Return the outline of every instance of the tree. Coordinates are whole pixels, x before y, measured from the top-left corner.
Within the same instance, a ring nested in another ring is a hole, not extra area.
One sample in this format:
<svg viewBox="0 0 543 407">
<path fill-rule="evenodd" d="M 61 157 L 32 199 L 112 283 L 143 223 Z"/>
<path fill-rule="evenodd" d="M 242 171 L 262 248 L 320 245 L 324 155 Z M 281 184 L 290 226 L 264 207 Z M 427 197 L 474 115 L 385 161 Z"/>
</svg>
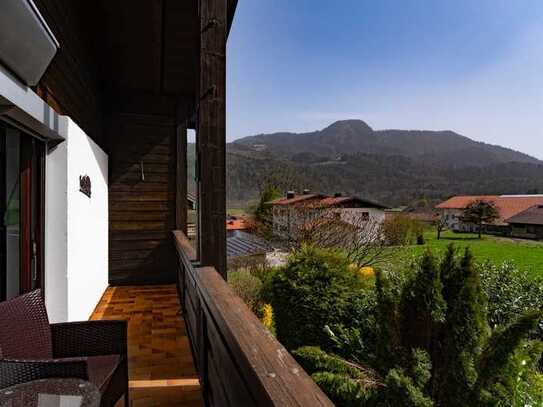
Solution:
<svg viewBox="0 0 543 407">
<path fill-rule="evenodd" d="M 269 222 L 270 218 L 269 213 L 270 209 L 267 203 L 271 201 L 280 197 L 281 195 L 277 187 L 272 184 L 266 184 L 264 187 L 260 196 L 259 202 L 254 212 L 256 219 L 262 223 Z"/>
<path fill-rule="evenodd" d="M 411 348 L 419 348 L 431 353 L 433 352 L 432 345 L 440 325 L 445 319 L 445 315 L 447 306 L 443 297 L 443 286 L 441 280 L 440 270 L 433 255 L 428 249 L 423 256 L 420 264 L 420 268 L 416 275 L 407 285 L 403 291 L 402 306 L 402 330 L 403 343 Z"/>
<path fill-rule="evenodd" d="M 492 223 L 499 218 L 499 211 L 494 202 L 490 201 L 480 200 L 476 200 L 467 206 L 463 211 L 462 220 L 467 223 L 472 223 L 478 225 L 478 230 L 479 240 L 481 237 L 482 231 L 482 227 L 484 223 Z"/>
<path fill-rule="evenodd" d="M 332 207 L 316 204 L 310 203 L 298 205 L 287 230 L 283 237 L 291 249 L 298 250 L 302 245 L 307 244 L 322 248 L 339 250 L 345 254 L 350 261 L 359 267 L 372 266 L 381 263 L 394 255 L 393 251 L 387 244 L 385 237 L 383 222 L 367 217 L 367 213 L 353 211 L 344 216 L 340 208 Z"/>
<path fill-rule="evenodd" d="M 463 406 L 468 404 L 472 389 L 477 379 L 477 362 L 490 331 L 487 320 L 486 300 L 478 274 L 473 266 L 473 257 L 467 248 L 459 265 L 453 268 L 457 274 L 454 288 L 448 287 L 448 293 L 447 314 L 443 329 L 446 333 L 442 347 L 442 351 L 445 356 L 442 366 L 438 367 L 439 377 L 435 377 L 437 386 L 434 390 L 434 397 L 439 405 L 452 406 Z M 454 279 L 448 279 L 449 284 Z"/>
<path fill-rule="evenodd" d="M 436 227 L 437 235 L 437 240 L 440 240 L 441 236 L 441 233 L 446 229 L 447 225 L 447 224 L 446 220 L 444 216 L 438 216 L 434 222 L 434 223 Z"/>
</svg>

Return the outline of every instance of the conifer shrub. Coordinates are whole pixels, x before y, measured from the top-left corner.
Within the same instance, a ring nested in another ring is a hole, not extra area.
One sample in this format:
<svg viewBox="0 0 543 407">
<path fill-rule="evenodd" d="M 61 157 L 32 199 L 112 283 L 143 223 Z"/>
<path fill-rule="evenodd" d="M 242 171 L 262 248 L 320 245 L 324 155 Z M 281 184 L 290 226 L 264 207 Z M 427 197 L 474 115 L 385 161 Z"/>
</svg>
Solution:
<svg viewBox="0 0 543 407">
<path fill-rule="evenodd" d="M 400 369 L 392 369 L 387 375 L 385 381 L 385 387 L 376 397 L 378 401 L 373 404 L 377 406 L 390 407 L 402 406 L 409 407 L 432 407 L 434 404 L 431 398 L 425 395 L 423 391 L 415 384 L 412 378 L 405 374 L 405 372 Z"/>
<path fill-rule="evenodd" d="M 320 320 L 308 330 L 302 326 L 306 321 L 295 314 L 297 329 L 289 326 L 291 335 L 304 334 L 304 342 L 311 344 L 320 327 L 329 340 L 321 338 L 322 348 L 304 347 L 294 351 L 295 357 L 334 402 L 339 406 L 501 406 L 541 405 L 543 401 L 543 378 L 537 368 L 543 345 L 536 335 L 542 319 L 541 307 L 530 311 L 530 305 L 538 303 L 527 301 L 519 308 L 501 308 L 492 302 L 504 297 L 505 307 L 512 307 L 514 296 L 509 292 L 495 296 L 489 294 L 498 289 L 497 284 L 476 266 L 469 249 L 460 254 L 451 245 L 440 260 L 428 250 L 415 265 L 413 270 L 402 277 L 390 272 L 375 271 L 375 285 L 369 289 L 354 280 L 344 280 L 335 274 L 340 272 L 328 263 L 338 255 L 309 249 L 291 258 L 289 278 L 294 280 L 289 284 L 279 281 L 280 293 L 291 297 L 290 310 L 295 305 L 307 310 L 318 307 Z M 334 305 L 343 318 L 325 321 L 319 313 L 325 310 L 315 305 L 321 302 Z M 331 302 L 326 293 L 327 287 L 333 287 L 332 293 L 350 304 Z M 495 307 L 500 311 L 495 327 L 490 327 L 490 311 Z M 349 291 L 340 290 L 330 282 L 349 285 Z M 315 297 L 308 294 L 310 285 L 316 286 Z M 318 255 L 317 265 L 307 257 Z M 304 294 L 312 300 L 307 304 Z M 505 277 L 496 281 L 508 281 Z M 285 301 L 284 311 L 289 309 Z"/>
<path fill-rule="evenodd" d="M 351 317 L 349 313 L 351 302 L 361 286 L 361 281 L 359 275 L 348 271 L 349 261 L 341 254 L 332 250 L 320 249 L 310 246 L 304 246 L 299 250 L 291 255 L 286 266 L 274 273 L 269 282 L 269 286 L 266 291 L 274 311 L 276 334 L 281 343 L 289 350 L 308 345 L 316 345 L 328 350 L 333 345 L 323 327 L 327 326 L 346 325 L 350 323 Z"/>
<path fill-rule="evenodd" d="M 352 379 L 362 379 L 364 376 L 360 370 L 348 364 L 340 358 L 332 356 L 321 350 L 320 348 L 312 346 L 305 346 L 293 351 L 293 355 L 307 373 L 311 374 L 325 371 L 348 377 Z"/>
<path fill-rule="evenodd" d="M 365 388 L 358 382 L 352 379 L 339 374 L 328 372 L 318 372 L 311 375 L 311 376 L 315 382 L 334 403 L 337 407 L 358 407 L 367 405 L 367 401 L 368 395 Z"/>
<path fill-rule="evenodd" d="M 300 364 L 311 376 L 314 380 L 334 403 L 338 406 L 365 406 L 375 394 L 375 381 L 371 378 L 367 376 L 368 373 L 338 357 L 330 355 L 323 351 L 317 347 L 302 347 L 293 352 L 293 355 Z"/>
</svg>

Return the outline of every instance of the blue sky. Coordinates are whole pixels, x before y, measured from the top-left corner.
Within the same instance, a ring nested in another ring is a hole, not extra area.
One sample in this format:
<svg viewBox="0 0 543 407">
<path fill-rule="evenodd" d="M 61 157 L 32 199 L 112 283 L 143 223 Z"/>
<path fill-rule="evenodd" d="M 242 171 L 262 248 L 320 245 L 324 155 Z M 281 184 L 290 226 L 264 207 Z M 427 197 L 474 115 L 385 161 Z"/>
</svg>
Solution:
<svg viewBox="0 0 543 407">
<path fill-rule="evenodd" d="M 543 159 L 543 0 L 240 0 L 228 44 L 228 112 L 227 135 L 229 140 L 255 134 L 279 131 L 310 131 L 322 128 L 336 120 L 354 118 L 365 120 L 372 128 L 431 129 L 451 129 L 474 139 L 518 149 Z"/>
</svg>

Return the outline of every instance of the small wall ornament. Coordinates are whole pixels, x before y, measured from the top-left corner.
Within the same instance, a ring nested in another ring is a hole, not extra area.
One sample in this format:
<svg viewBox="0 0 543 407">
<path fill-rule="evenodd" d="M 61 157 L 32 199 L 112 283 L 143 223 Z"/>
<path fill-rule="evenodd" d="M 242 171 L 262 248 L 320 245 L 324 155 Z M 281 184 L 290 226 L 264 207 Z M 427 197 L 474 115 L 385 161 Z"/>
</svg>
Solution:
<svg viewBox="0 0 543 407">
<path fill-rule="evenodd" d="M 80 187 L 80 192 L 81 192 L 90 198 L 91 196 L 91 180 L 89 176 L 88 175 L 84 175 L 79 177 Z"/>
</svg>

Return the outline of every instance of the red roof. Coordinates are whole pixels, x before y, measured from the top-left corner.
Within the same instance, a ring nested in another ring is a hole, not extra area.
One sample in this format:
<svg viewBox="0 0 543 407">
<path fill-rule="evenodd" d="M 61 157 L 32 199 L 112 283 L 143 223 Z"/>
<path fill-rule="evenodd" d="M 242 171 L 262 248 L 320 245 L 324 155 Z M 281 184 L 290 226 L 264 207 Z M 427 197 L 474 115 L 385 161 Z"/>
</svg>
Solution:
<svg viewBox="0 0 543 407">
<path fill-rule="evenodd" d="M 481 195 L 477 196 L 456 196 L 449 199 L 443 202 L 436 206 L 436 208 L 441 209 L 464 209 L 469 206 L 473 202 L 482 200 L 483 201 L 491 202 L 495 202 L 498 197 L 497 195 Z"/>
<path fill-rule="evenodd" d="M 532 207 L 539 205 L 543 205 L 543 195 L 502 195 L 500 196 L 462 196 L 454 197 L 438 205 L 436 208 L 441 209 L 464 209 L 475 201 L 482 200 L 494 203 L 499 212 L 499 219 L 495 224 L 507 224 L 506 220 Z"/>
<path fill-rule="evenodd" d="M 334 196 L 334 197 L 321 194 L 301 194 L 289 199 L 287 198 L 280 198 L 270 202 L 271 205 L 284 205 L 301 204 L 301 203 L 314 205 L 320 207 L 330 207 L 350 202 L 358 202 L 366 205 L 369 207 L 386 208 L 386 206 L 367 200 L 356 197 L 342 196 Z"/>
<path fill-rule="evenodd" d="M 292 198 L 287 198 L 285 197 L 279 198 L 270 202 L 268 202 L 272 205 L 288 205 L 306 201 L 312 199 L 319 199 L 323 197 L 323 195 L 319 194 L 303 194 L 299 195 L 296 195 Z"/>
<path fill-rule="evenodd" d="M 244 230 L 249 229 L 249 225 L 247 221 L 245 219 L 241 218 L 237 218 L 235 219 L 228 219 L 226 222 L 226 226 L 227 230 Z"/>
</svg>

